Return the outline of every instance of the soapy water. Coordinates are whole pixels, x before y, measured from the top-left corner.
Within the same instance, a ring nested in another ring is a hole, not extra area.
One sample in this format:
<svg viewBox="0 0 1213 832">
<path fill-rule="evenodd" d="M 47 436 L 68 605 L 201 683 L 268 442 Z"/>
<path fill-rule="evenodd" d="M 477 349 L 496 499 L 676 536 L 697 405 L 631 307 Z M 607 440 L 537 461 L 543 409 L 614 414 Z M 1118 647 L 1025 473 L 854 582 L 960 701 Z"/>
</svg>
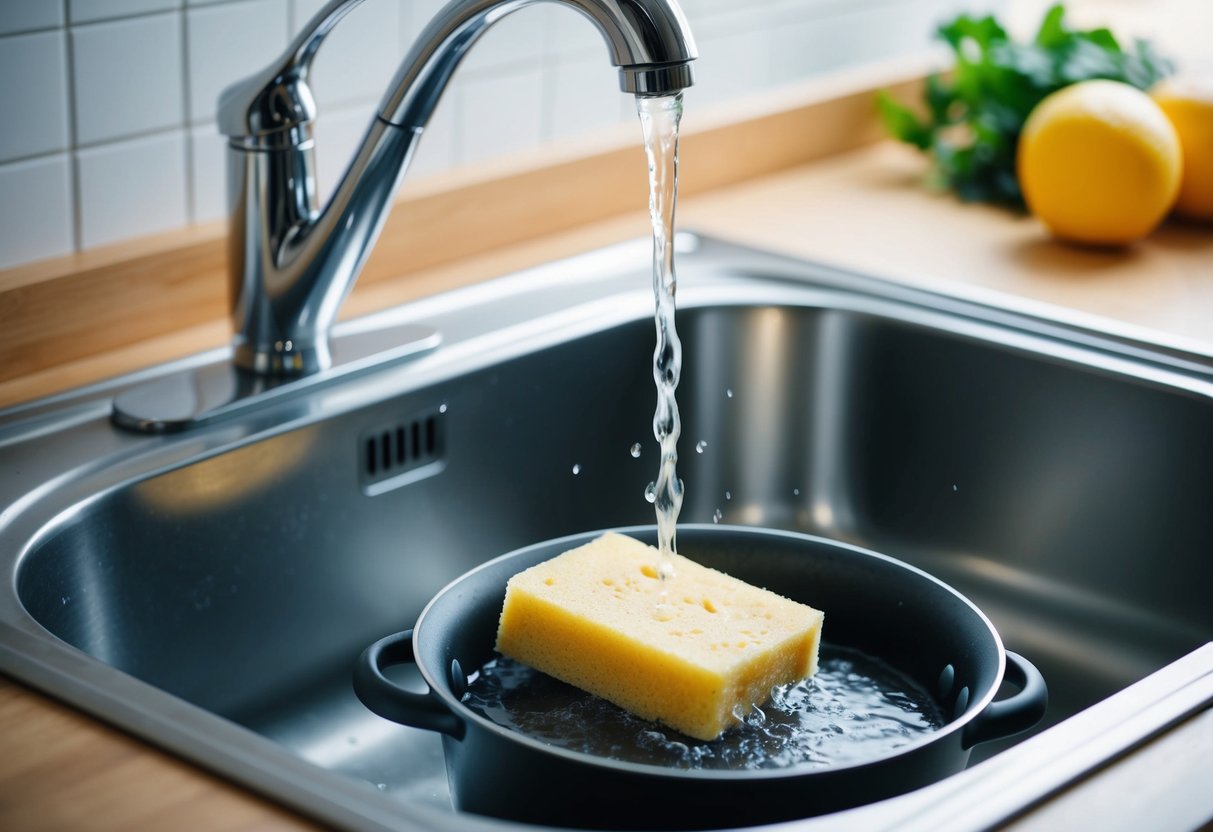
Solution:
<svg viewBox="0 0 1213 832">
<path fill-rule="evenodd" d="M 471 681 L 463 703 L 499 725 L 556 747 L 615 760 L 684 769 L 747 770 L 799 767 L 819 769 L 874 760 L 945 725 L 942 712 L 930 696 L 907 677 L 880 660 L 857 651 L 823 644 L 818 672 L 808 680 L 775 688 L 769 701 L 737 715 L 741 721 L 714 741 L 703 741 L 630 714 L 612 704 L 502 656 L 489 661 Z"/>
</svg>

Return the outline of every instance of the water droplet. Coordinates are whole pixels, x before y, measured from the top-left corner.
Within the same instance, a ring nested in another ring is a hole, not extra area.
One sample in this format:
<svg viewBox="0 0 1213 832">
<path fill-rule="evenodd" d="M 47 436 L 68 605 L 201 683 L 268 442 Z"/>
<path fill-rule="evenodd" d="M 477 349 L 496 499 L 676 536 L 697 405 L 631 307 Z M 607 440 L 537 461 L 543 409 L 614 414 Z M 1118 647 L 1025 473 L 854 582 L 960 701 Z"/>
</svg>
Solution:
<svg viewBox="0 0 1213 832">
<path fill-rule="evenodd" d="M 664 602 L 657 604 L 654 608 L 654 618 L 659 621 L 669 621 L 673 619 L 675 611 L 673 605 Z"/>
<path fill-rule="evenodd" d="M 446 413 L 448 409 L 448 405 L 446 403 L 442 403 L 439 407 L 439 413 Z"/>
<path fill-rule="evenodd" d="M 634 458 L 640 458 L 642 448 L 641 443 L 637 442 L 632 445 L 630 449 L 630 455 Z"/>
<path fill-rule="evenodd" d="M 669 581 L 675 579 L 675 569 L 673 563 L 668 560 L 663 560 L 658 566 L 658 576 L 661 581 Z"/>
<path fill-rule="evenodd" d="M 731 492 L 726 490 L 724 493 L 724 497 L 726 501 L 731 501 L 732 497 Z"/>
<path fill-rule="evenodd" d="M 800 494 L 800 489 L 798 488 L 794 488 L 793 491 L 794 496 L 799 496 Z"/>
<path fill-rule="evenodd" d="M 952 489 L 954 492 L 958 491 L 958 486 L 955 484 L 952 485 Z"/>
<path fill-rule="evenodd" d="M 572 474 L 575 476 L 579 475 L 581 471 L 581 464 L 574 464 L 572 467 Z"/>
<path fill-rule="evenodd" d="M 734 393 L 732 389 L 727 387 L 726 392 L 726 396 L 730 399 L 734 397 Z"/>
<path fill-rule="evenodd" d="M 722 511 L 718 508 L 714 511 L 712 519 L 714 523 L 719 523 L 723 517 Z"/>
<path fill-rule="evenodd" d="M 379 790 L 382 791 L 387 791 L 388 787 L 386 783 L 377 783 L 376 785 Z"/>
<path fill-rule="evenodd" d="M 654 482 L 650 482 L 646 487 L 644 492 L 644 496 L 647 502 L 652 503 L 656 503 L 656 486 Z"/>
<path fill-rule="evenodd" d="M 708 445 L 707 440 L 701 440 L 696 443 L 695 448 L 696 452 L 702 454 Z"/>
</svg>

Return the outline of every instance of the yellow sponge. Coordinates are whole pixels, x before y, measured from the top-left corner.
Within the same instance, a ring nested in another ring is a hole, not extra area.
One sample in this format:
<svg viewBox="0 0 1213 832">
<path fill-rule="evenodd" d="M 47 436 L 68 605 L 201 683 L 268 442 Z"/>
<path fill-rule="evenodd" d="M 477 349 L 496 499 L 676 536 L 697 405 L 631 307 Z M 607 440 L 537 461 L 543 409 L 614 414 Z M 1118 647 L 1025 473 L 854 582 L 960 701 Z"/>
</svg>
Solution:
<svg viewBox="0 0 1213 832">
<path fill-rule="evenodd" d="M 767 701 L 773 686 L 803 679 L 816 671 L 823 613 L 675 555 L 675 577 L 665 582 L 666 604 L 657 612 L 663 586 L 657 574 L 658 550 L 624 535 L 610 533 L 515 575 L 508 584 L 497 637 L 497 651 L 607 700 L 642 718 L 660 721 L 692 737 L 711 741 L 737 720 L 732 711 Z"/>
</svg>

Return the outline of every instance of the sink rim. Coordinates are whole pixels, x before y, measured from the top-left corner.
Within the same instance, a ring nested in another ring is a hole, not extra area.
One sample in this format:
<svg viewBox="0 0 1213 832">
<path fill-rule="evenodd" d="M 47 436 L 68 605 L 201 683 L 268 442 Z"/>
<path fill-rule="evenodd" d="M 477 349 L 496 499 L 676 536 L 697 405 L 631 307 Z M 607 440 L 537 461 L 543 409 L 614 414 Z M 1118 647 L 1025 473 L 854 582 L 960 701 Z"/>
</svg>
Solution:
<svg viewBox="0 0 1213 832">
<path fill-rule="evenodd" d="M 32 489 L 0 486 L 0 560 L 9 576 L 9 591 L 0 595 L 0 670 L 136 734 L 330 822 L 367 828 L 392 828 L 413 810 L 426 825 L 465 828 L 470 818 L 404 804 L 368 786 L 334 775 L 292 754 L 266 738 L 153 687 L 67 645 L 42 628 L 24 608 L 17 593 L 18 573 L 26 559 L 59 524 L 108 491 L 361 406 L 385 396 L 368 391 L 360 398 L 338 395 L 359 380 L 323 386 L 305 397 L 328 397 L 332 411 L 299 414 L 295 397 L 205 429 L 169 437 L 111 435 L 106 455 L 92 459 L 74 457 L 48 470 Z M 1200 354 L 1146 344 L 1131 337 L 1009 311 L 700 238 L 684 238 L 681 271 L 686 282 L 679 300 L 683 308 L 728 305 L 825 306 L 872 314 L 897 309 L 895 319 L 1119 375 L 1213 401 L 1213 361 Z M 555 292 L 557 296 L 539 312 L 526 311 L 514 325 L 485 325 L 412 364 L 382 370 L 393 376 L 392 395 L 427 386 L 461 373 L 564 341 L 571 332 L 584 334 L 635 320 L 649 295 L 618 276 L 643 273 L 644 260 L 621 270 L 616 264 L 648 245 L 638 240 L 572 259 L 591 268 L 591 278 L 568 282 L 568 260 L 493 281 L 486 291 L 473 286 L 349 323 L 353 329 L 415 319 L 473 303 L 495 303 L 522 293 Z M 96 424 L 114 393 L 142 379 L 186 365 L 226 360 L 227 350 L 216 350 L 0 412 L 0 448 L 21 448 L 60 434 L 112 430 Z M 1181 660 L 1185 666 L 1208 659 L 1207 675 L 1213 676 L 1213 650 L 1200 649 Z M 1020 746 L 972 769 L 998 763 L 1001 771 Z M 696 251 L 709 258 L 724 255 L 725 264 L 697 265 Z M 499 828 L 493 820 L 475 818 L 487 828 Z M 316 774 L 326 782 L 317 790 Z"/>
</svg>

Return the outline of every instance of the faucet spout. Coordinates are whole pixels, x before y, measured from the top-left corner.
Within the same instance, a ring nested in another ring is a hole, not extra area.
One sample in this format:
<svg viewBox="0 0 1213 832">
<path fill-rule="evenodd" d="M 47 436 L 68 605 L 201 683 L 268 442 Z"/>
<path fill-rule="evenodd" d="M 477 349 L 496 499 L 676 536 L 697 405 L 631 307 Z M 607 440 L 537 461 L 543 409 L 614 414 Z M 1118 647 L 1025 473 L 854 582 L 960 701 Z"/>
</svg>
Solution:
<svg viewBox="0 0 1213 832">
<path fill-rule="evenodd" d="M 313 17 L 284 53 L 264 70 L 226 89 L 220 98 L 218 121 L 221 132 L 228 136 L 229 197 L 231 201 L 229 269 L 236 361 L 241 367 L 263 375 L 304 375 L 329 366 L 328 331 L 377 238 L 418 140 L 456 68 L 477 39 L 504 15 L 536 2 L 558 2 L 588 17 L 601 33 L 624 92 L 644 97 L 671 94 L 691 85 L 696 50 L 689 26 L 675 0 L 452 0 L 430 22 L 402 62 L 341 181 L 322 210 L 315 195 L 313 119 L 317 113 L 308 82 L 312 61 L 326 35 L 360 0 L 331 0 Z"/>
</svg>

